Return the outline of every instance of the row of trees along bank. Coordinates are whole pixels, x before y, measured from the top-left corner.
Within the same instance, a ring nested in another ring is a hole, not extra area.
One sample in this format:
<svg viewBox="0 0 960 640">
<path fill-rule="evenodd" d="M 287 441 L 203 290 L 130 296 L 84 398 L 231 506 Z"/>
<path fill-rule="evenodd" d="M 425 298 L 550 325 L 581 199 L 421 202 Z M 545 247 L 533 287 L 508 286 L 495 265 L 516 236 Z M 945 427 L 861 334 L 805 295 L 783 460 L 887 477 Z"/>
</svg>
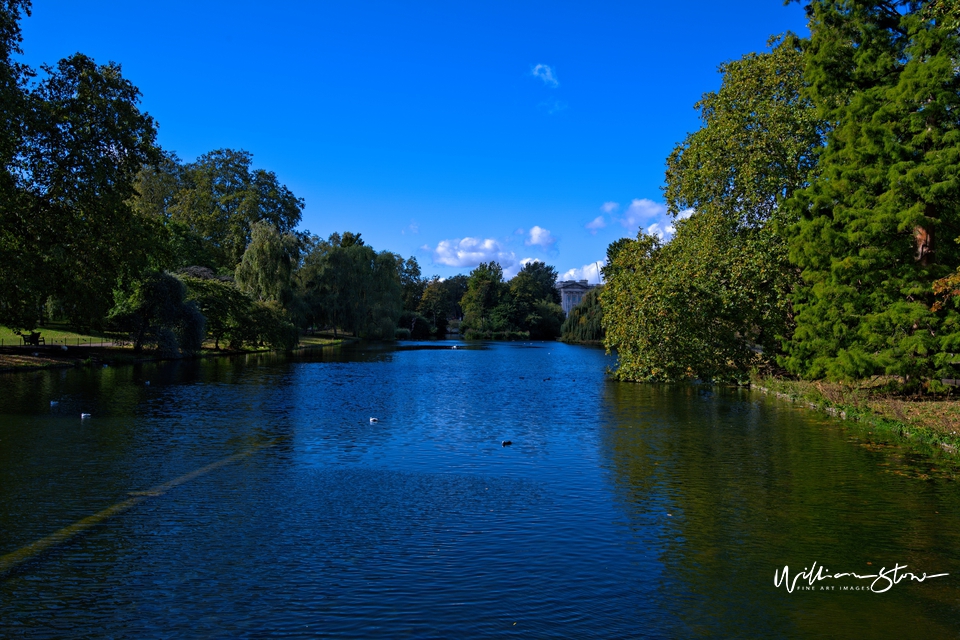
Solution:
<svg viewBox="0 0 960 640">
<path fill-rule="evenodd" d="M 267 344 L 280 349 L 295 345 L 302 328 L 325 327 L 370 339 L 442 336 L 450 320 L 461 320 L 468 337 L 556 337 L 562 317 L 553 285 L 557 271 L 538 262 L 526 266 L 508 285 L 498 264 L 482 265 L 469 276 L 423 278 L 417 260 L 370 248 L 357 232 L 334 233 L 325 239 L 298 229 L 304 204 L 273 172 L 255 167 L 250 152 L 219 148 L 187 163 L 156 144 L 156 122 L 140 108 L 140 91 L 122 76 L 119 64 L 99 65 L 81 53 L 36 71 L 14 60 L 21 52 L 20 22 L 30 11 L 29 0 L 0 2 L 0 201 L 0 323 L 21 330 L 33 329 L 54 317 L 81 329 L 110 327 L 128 331 L 136 348 L 155 347 L 167 355 L 195 351 L 208 339 L 217 348 Z"/>
<path fill-rule="evenodd" d="M 784 370 L 804 377 L 850 380 L 883 375 L 936 392 L 942 378 L 959 378 L 960 350 L 960 246 L 960 5 L 950 0 L 889 1 L 821 0 L 808 3 L 810 39 L 787 35 L 772 40 L 772 50 L 721 65 L 722 87 L 696 103 L 704 125 L 680 143 L 667 160 L 665 195 L 677 232 L 667 244 L 645 233 L 609 246 L 606 285 L 600 295 L 606 346 L 619 354 L 618 378 L 634 380 L 745 379 L 753 367 Z"/>
</svg>

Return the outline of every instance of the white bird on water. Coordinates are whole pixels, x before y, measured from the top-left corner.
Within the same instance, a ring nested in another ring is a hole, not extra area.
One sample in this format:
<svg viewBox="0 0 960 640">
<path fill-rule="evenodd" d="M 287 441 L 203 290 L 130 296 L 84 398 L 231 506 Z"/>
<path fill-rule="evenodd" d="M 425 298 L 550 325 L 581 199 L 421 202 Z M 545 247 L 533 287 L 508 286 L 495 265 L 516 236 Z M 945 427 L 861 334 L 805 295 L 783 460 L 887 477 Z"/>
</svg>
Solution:
<svg viewBox="0 0 960 640">
<path fill-rule="evenodd" d="M 81 419 L 86 419 L 91 418 L 91 414 L 89 413 L 81 413 Z"/>
<path fill-rule="evenodd" d="M 56 406 L 58 405 L 58 401 L 56 400 L 51 400 L 50 402 L 50 406 Z"/>
<path fill-rule="evenodd" d="M 370 424 L 377 423 L 380 421 L 377 418 L 373 417 L 370 418 Z"/>
</svg>

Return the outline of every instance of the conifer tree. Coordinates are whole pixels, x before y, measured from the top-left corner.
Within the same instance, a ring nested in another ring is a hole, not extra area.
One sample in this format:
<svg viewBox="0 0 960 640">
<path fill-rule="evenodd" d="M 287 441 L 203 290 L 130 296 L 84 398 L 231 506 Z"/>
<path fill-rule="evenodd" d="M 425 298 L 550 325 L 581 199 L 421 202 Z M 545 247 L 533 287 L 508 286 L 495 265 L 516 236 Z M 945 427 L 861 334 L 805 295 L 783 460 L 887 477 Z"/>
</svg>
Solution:
<svg viewBox="0 0 960 640">
<path fill-rule="evenodd" d="M 799 219 L 790 236 L 790 259 L 802 269 L 803 284 L 793 296 L 796 329 L 783 364 L 803 376 L 849 379 L 881 374 L 924 378 L 953 377 L 951 362 L 960 342 L 955 310 L 932 311 L 934 281 L 948 274 L 960 262 L 960 252 L 954 240 L 960 233 L 960 45 L 955 18 L 937 2 L 822 0 L 809 4 L 811 34 L 805 72 L 808 94 L 831 129 L 819 161 L 819 175 L 789 202 Z"/>
</svg>

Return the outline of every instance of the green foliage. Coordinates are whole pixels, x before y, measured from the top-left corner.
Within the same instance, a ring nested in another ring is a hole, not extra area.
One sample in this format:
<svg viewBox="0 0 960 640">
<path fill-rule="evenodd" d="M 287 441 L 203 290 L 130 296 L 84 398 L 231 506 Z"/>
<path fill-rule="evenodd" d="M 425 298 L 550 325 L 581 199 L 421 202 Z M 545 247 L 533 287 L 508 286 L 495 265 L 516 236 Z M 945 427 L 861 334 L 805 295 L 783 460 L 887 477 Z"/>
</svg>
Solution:
<svg viewBox="0 0 960 640">
<path fill-rule="evenodd" d="M 238 348 L 242 345 L 245 337 L 250 333 L 245 326 L 244 319 L 248 313 L 253 301 L 239 290 L 233 282 L 222 280 L 213 276 L 212 272 L 203 273 L 195 269 L 189 270 L 198 275 L 190 275 L 182 273 L 179 277 L 185 284 L 188 290 L 187 299 L 194 301 L 205 318 L 207 335 L 214 340 L 215 349 L 220 349 L 220 341 L 224 340 Z M 255 334 L 251 340 L 258 340 Z"/>
<path fill-rule="evenodd" d="M 467 289 L 460 302 L 464 315 L 461 325 L 461 331 L 495 331 L 505 329 L 509 322 L 509 315 L 502 311 L 492 318 L 493 311 L 500 303 L 507 289 L 503 279 L 502 269 L 497 262 L 480 263 L 471 273 L 467 283 Z"/>
<path fill-rule="evenodd" d="M 253 236 L 254 225 L 262 222 L 271 225 L 282 235 L 292 232 L 299 222 L 304 202 L 278 181 L 274 172 L 252 168 L 253 157 L 249 152 L 221 149 L 202 155 L 196 162 L 184 165 L 173 155 L 166 156 L 162 162 L 145 165 L 137 179 L 137 197 L 131 204 L 137 212 L 158 222 L 163 227 L 166 253 L 165 257 L 174 269 L 197 264 L 219 271 L 234 272 Z"/>
<path fill-rule="evenodd" d="M 407 330 L 406 338 L 411 338 L 417 340 L 426 339 L 432 337 L 436 334 L 436 329 L 429 319 L 424 316 L 412 311 L 404 311 L 400 316 L 398 322 L 398 330 Z"/>
<path fill-rule="evenodd" d="M 342 236 L 335 233 L 325 242 L 315 238 L 310 240 L 298 278 L 308 315 L 314 322 L 353 332 L 357 336 L 374 339 L 393 339 L 402 308 L 402 291 L 398 270 L 399 256 L 389 252 L 377 252 L 362 242 L 360 235 L 347 232 Z"/>
<path fill-rule="evenodd" d="M 561 340 L 565 342 L 578 343 L 591 343 L 603 341 L 604 333 L 602 322 L 603 314 L 599 296 L 602 286 L 590 290 L 586 293 L 580 303 L 573 307 L 561 326 Z"/>
<path fill-rule="evenodd" d="M 427 318 L 435 329 L 437 335 L 445 335 L 449 316 L 454 311 L 454 306 L 450 297 L 450 291 L 445 281 L 441 281 L 437 276 L 426 282 L 417 309 L 418 313 Z"/>
<path fill-rule="evenodd" d="M 418 308 L 427 282 L 421 277 L 421 270 L 415 257 L 411 257 L 405 260 L 398 257 L 397 268 L 401 286 L 403 303 L 403 309 L 406 311 L 414 311 Z"/>
<path fill-rule="evenodd" d="M 204 334 L 204 318 L 194 302 L 186 299 L 186 287 L 176 276 L 164 272 L 154 272 L 135 282 L 129 295 L 117 294 L 115 307 L 110 311 L 110 318 L 124 329 L 129 331 L 134 344 L 134 350 L 140 352 L 145 345 L 154 345 L 162 355 L 173 356 L 195 352 L 201 348 Z"/>
<path fill-rule="evenodd" d="M 288 306 L 293 301 L 293 287 L 292 276 L 294 268 L 299 261 L 299 242 L 296 236 L 291 233 L 281 235 L 273 225 L 267 222 L 261 221 L 252 224 L 252 237 L 236 270 L 235 278 L 240 289 L 256 300 L 263 302 L 275 302 L 282 306 Z"/>
<path fill-rule="evenodd" d="M 604 272 L 606 284 L 599 295 L 603 311 L 604 345 L 618 353 L 618 378 L 632 380 L 678 380 L 692 378 L 732 381 L 744 381 L 751 368 L 762 363 L 762 351 L 773 348 L 786 326 L 783 273 L 770 266 L 776 263 L 765 253 L 770 246 L 783 246 L 766 227 L 748 235 L 730 234 L 728 219 L 706 212 L 678 222 L 675 239 L 663 246 L 658 239 L 641 233 L 638 239 L 621 248 Z"/>
<path fill-rule="evenodd" d="M 960 227 L 960 82 L 957 70 L 960 46 L 952 3 L 906 2 L 849 2 L 811 2 L 811 38 L 807 60 L 808 94 L 832 128 L 820 159 L 820 176 L 791 200 L 791 209 L 800 219 L 791 232 L 790 259 L 802 269 L 803 285 L 793 297 L 797 328 L 783 364 L 805 377 L 845 379 L 881 374 L 920 378 L 958 377 L 953 362 L 960 343 L 960 317 L 954 307 L 933 309 L 933 281 L 947 277 L 960 260 L 960 250 L 952 241 Z"/>
<path fill-rule="evenodd" d="M 815 152 L 823 132 L 810 102 L 802 96 L 803 53 L 796 39 L 788 36 L 769 53 L 751 54 L 722 66 L 723 82 L 719 92 L 706 94 L 697 105 L 705 126 L 688 136 L 668 158 L 666 194 L 669 209 L 676 217 L 676 236 L 667 244 L 641 233 L 637 240 L 619 240 L 608 248 L 607 284 L 599 295 L 605 346 L 618 353 L 618 378 L 633 380 L 675 380 L 686 379 L 745 380 L 751 368 L 769 361 L 790 329 L 789 294 L 797 278 L 787 261 L 786 242 L 780 230 L 787 220 L 780 206 L 815 170 Z"/>
<path fill-rule="evenodd" d="M 299 339 L 299 331 L 288 318 L 283 309 L 274 302 L 254 301 L 247 310 L 241 321 L 236 337 L 231 341 L 230 348 L 238 348 L 243 345 L 254 346 L 266 345 L 275 350 L 290 350 L 297 346 Z"/>
<path fill-rule="evenodd" d="M 74 321 L 87 324 L 99 322 L 112 305 L 112 290 L 118 281 L 130 281 L 146 267 L 150 233 L 130 211 L 127 201 L 133 193 L 133 180 L 141 165 L 157 160 L 154 120 L 138 110 L 140 92 L 122 76 L 118 64 L 98 65 L 82 54 L 76 54 L 52 67 L 44 67 L 41 79 L 28 88 L 22 80 L 33 73 L 6 61 L 2 73 L 9 81 L 3 89 L 13 101 L 3 103 L 4 117 L 13 120 L 0 145 L 5 146 L 4 169 L 0 182 L 4 204 L 0 213 L 0 319 L 5 324 L 33 325 L 37 311 L 50 296 L 56 297 Z M 16 2 L 0 11 L 3 24 L 19 10 Z"/>
<path fill-rule="evenodd" d="M 560 327 L 563 321 L 563 311 L 557 302 L 559 295 L 555 290 L 556 271 L 553 267 L 537 262 L 527 264 L 509 283 L 504 282 L 502 270 L 498 262 L 481 263 L 470 275 L 467 281 L 467 289 L 460 301 L 465 315 L 460 326 L 465 338 L 508 339 L 554 339 L 560 335 Z"/>
</svg>

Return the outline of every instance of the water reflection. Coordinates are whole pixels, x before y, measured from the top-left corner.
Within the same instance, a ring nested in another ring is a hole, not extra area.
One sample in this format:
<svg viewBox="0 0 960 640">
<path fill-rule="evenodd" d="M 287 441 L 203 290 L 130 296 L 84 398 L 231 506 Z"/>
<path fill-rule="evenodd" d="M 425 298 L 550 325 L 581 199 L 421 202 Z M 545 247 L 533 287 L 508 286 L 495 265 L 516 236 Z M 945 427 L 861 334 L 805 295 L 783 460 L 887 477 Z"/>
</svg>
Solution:
<svg viewBox="0 0 960 640">
<path fill-rule="evenodd" d="M 853 580 L 816 582 L 816 586 L 833 586 L 834 591 L 794 593 L 772 587 L 775 571 L 788 564 L 795 573 L 816 562 L 835 572 L 876 573 L 882 566 L 907 565 L 919 572 L 960 574 L 960 500 L 954 483 L 920 483 L 878 471 L 897 459 L 888 452 L 850 446 L 850 427 L 794 410 L 747 391 L 706 392 L 696 387 L 679 388 L 609 385 L 607 408 L 609 412 L 604 449 L 610 460 L 619 503 L 636 531 L 658 526 L 660 558 L 676 580 L 662 594 L 664 602 L 677 607 L 695 632 L 730 636 L 816 636 L 828 630 L 831 637 L 954 637 L 960 594 L 955 577 L 922 584 L 904 582 L 882 595 L 860 592 L 838 592 L 839 585 L 870 584 Z"/>
<path fill-rule="evenodd" d="M 924 483 L 894 472 L 931 467 L 931 461 L 892 444 L 878 447 L 852 425 L 831 421 L 748 392 L 620 384 L 603 377 L 609 359 L 599 350 L 551 343 L 467 345 L 451 342 L 313 350 L 290 358 L 267 355 L 0 376 L 0 556 L 173 478 L 191 477 L 0 578 L 0 635 L 32 637 L 106 635 L 129 637 L 299 635 L 354 637 L 556 635 L 570 637 L 819 636 L 826 624 L 835 638 L 887 634 L 950 638 L 957 632 L 960 508 L 955 483 L 939 477 Z M 941 582 L 899 585 L 886 594 L 794 592 L 773 587 L 774 570 L 787 564 L 799 570 L 815 561 L 841 571 L 894 563 L 952 575 Z M 223 459 L 230 461 L 202 475 L 189 475 Z"/>
</svg>

